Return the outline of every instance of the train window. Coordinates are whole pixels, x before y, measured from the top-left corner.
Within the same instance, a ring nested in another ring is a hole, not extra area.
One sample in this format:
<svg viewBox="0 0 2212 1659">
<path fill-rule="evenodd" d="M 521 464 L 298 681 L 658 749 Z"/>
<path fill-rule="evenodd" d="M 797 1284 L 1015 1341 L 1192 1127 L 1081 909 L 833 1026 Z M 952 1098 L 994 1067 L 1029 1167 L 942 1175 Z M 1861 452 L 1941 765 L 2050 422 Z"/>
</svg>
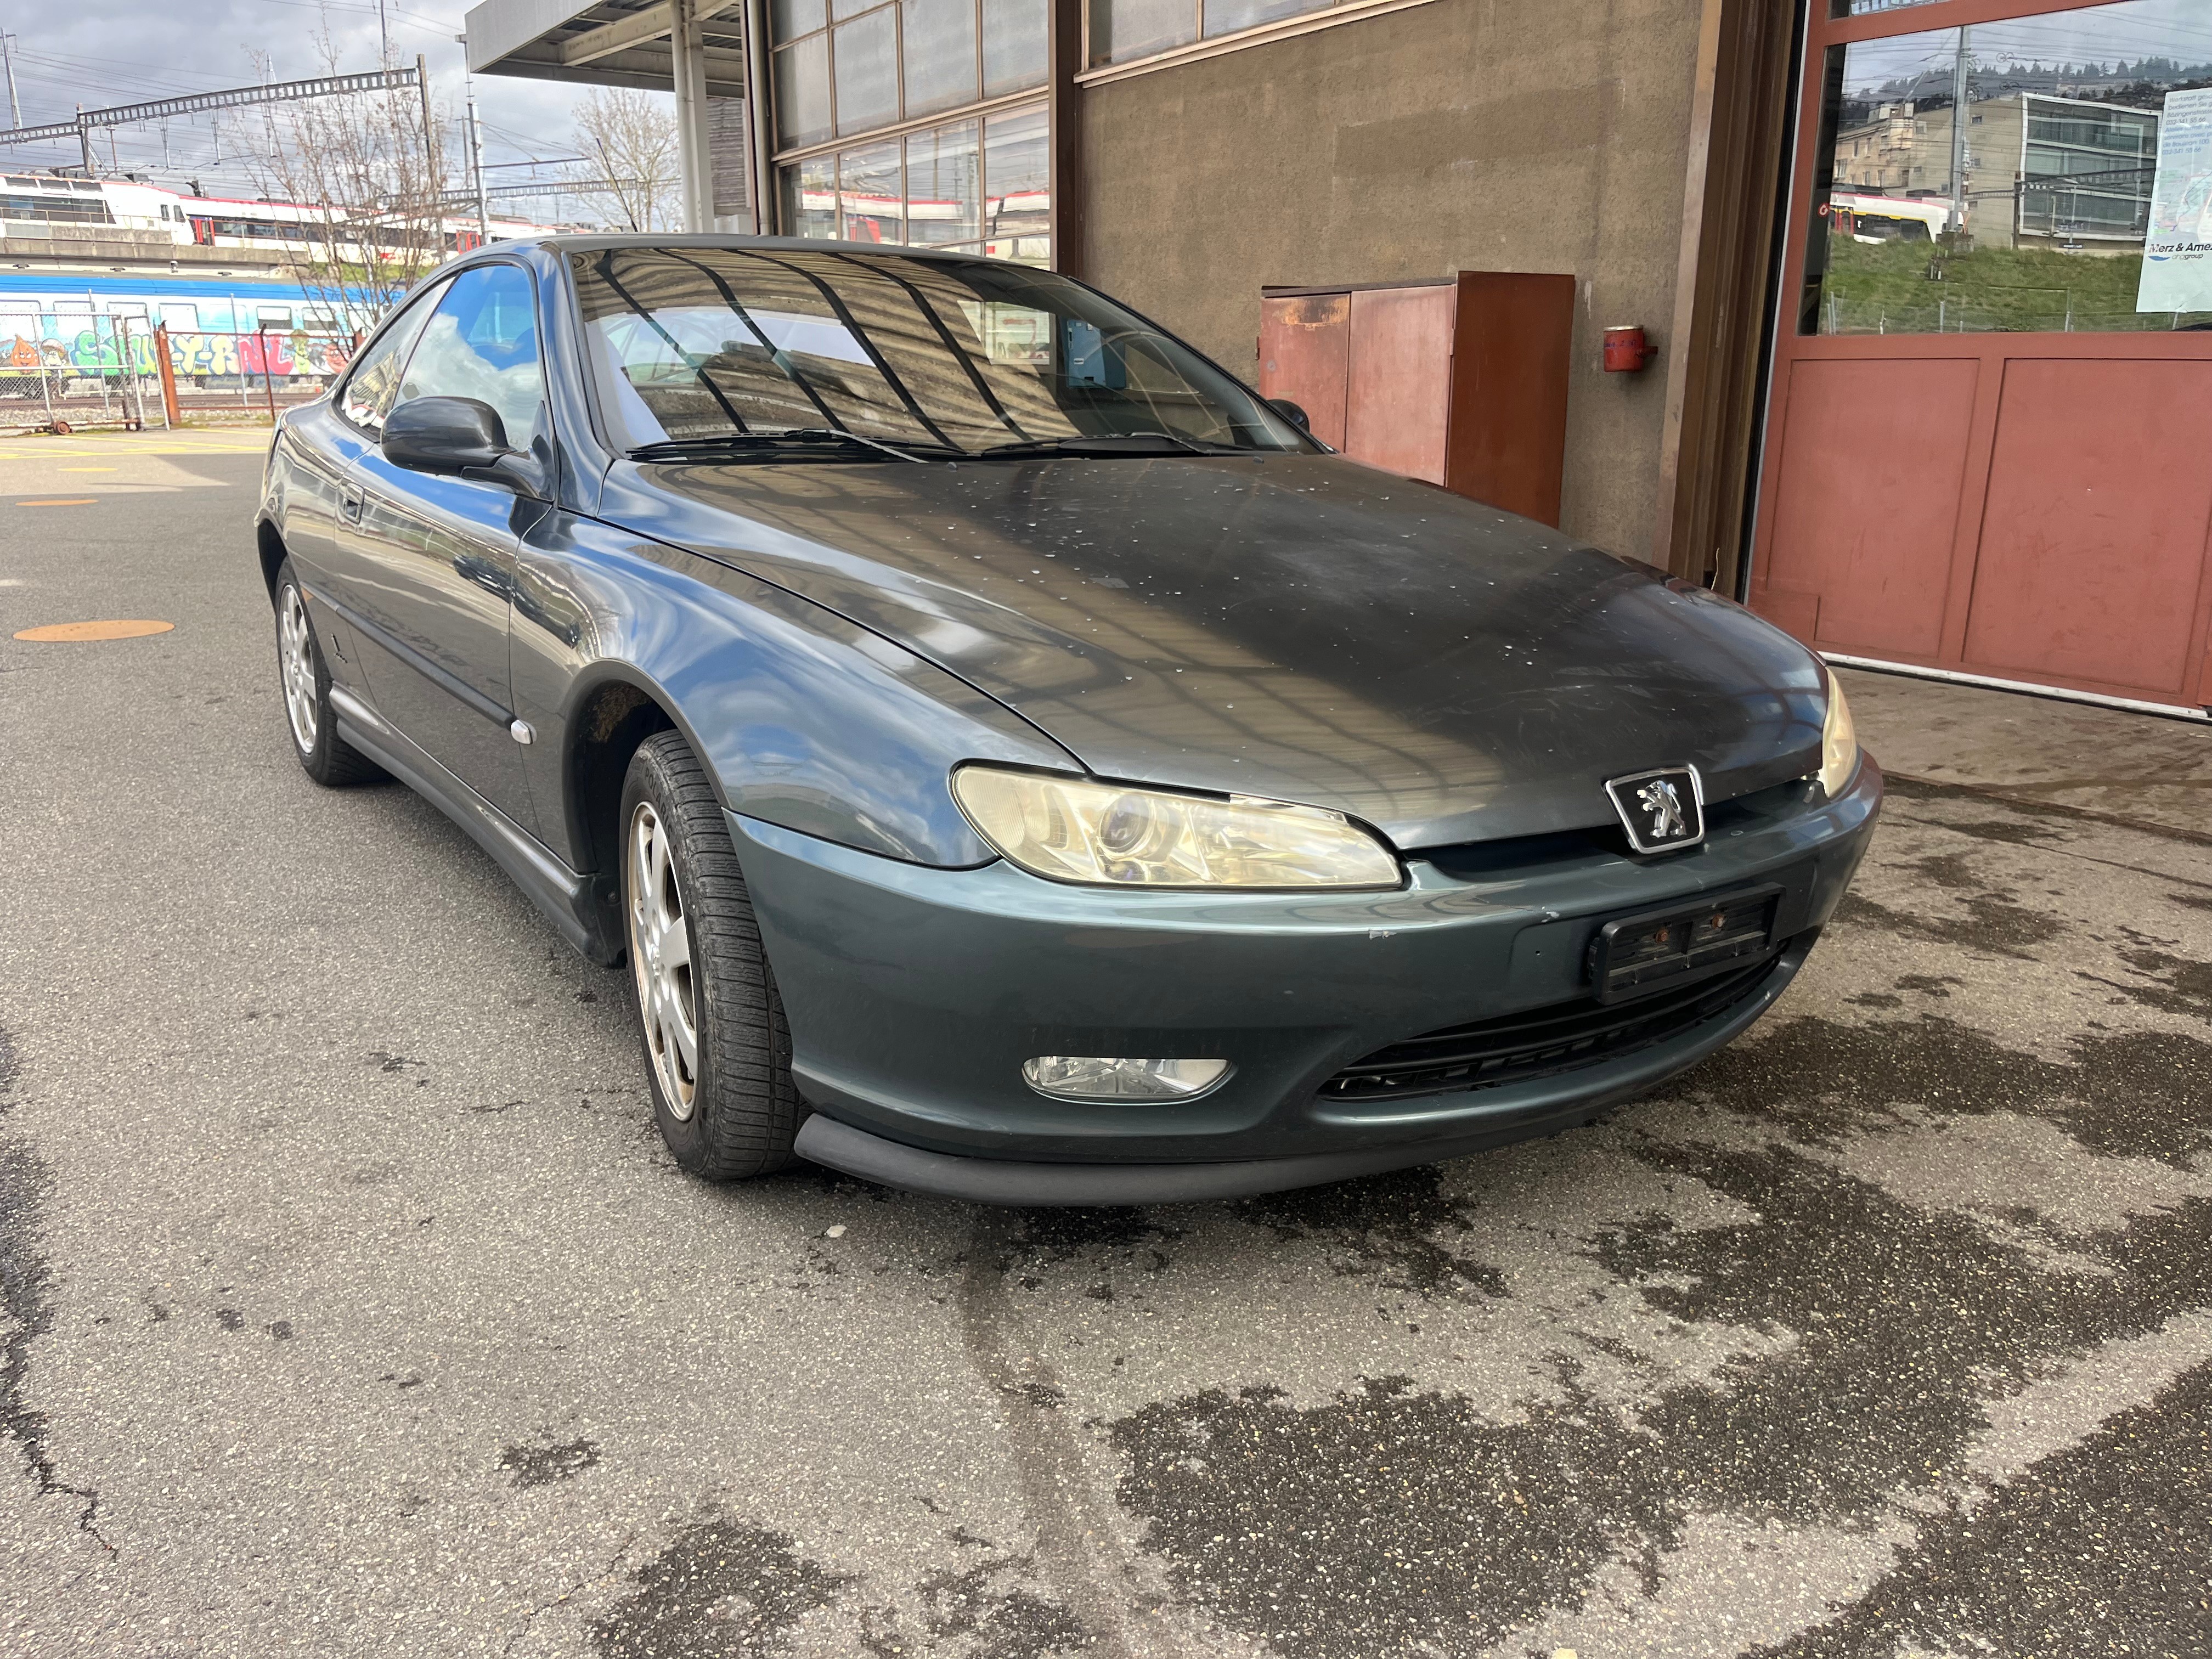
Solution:
<svg viewBox="0 0 2212 1659">
<path fill-rule="evenodd" d="M 162 325 L 174 331 L 198 332 L 201 327 L 197 302 L 160 302 L 160 316 Z"/>
<path fill-rule="evenodd" d="M 9 188 L 36 188 L 39 182 L 35 176 L 26 176 L 7 175 L 4 181 Z"/>
<path fill-rule="evenodd" d="M 257 308 L 257 325 L 261 330 L 278 329 L 289 331 L 293 322 L 293 313 L 289 307 L 263 306 Z"/>
</svg>

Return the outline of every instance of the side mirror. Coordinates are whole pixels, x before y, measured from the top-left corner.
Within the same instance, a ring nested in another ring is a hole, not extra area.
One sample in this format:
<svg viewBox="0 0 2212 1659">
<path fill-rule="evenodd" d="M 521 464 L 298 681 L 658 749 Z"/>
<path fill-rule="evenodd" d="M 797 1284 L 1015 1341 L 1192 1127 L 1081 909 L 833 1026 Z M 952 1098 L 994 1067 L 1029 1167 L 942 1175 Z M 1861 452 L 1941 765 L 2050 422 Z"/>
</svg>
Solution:
<svg viewBox="0 0 2212 1659">
<path fill-rule="evenodd" d="M 535 466 L 526 456 L 509 447 L 501 416 L 487 403 L 471 398 L 428 396 L 409 399 L 392 410 L 384 422 L 380 444 L 386 459 L 398 467 L 436 475 L 453 476 L 501 484 L 533 498 L 541 494 Z"/>
<path fill-rule="evenodd" d="M 1268 407 L 1302 431 L 1310 434 L 1310 417 L 1302 406 L 1291 399 L 1277 398 L 1266 400 Z"/>
<path fill-rule="evenodd" d="M 489 468 L 510 452 L 501 417 L 490 405 L 477 399 L 451 397 L 420 397 L 400 404 L 390 411 L 383 425 L 380 443 L 387 459 L 397 466 L 428 473 L 456 475 L 470 468 Z"/>
</svg>

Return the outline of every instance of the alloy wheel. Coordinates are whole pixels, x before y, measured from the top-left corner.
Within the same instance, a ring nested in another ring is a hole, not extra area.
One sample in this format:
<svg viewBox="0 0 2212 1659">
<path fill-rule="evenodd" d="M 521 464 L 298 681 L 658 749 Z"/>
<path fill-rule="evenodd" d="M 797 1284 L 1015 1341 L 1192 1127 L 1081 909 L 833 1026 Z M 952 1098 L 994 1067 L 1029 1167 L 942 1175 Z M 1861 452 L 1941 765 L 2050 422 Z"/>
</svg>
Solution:
<svg viewBox="0 0 2212 1659">
<path fill-rule="evenodd" d="M 672 1115 L 679 1121 L 690 1120 L 696 1100 L 698 1040 L 690 934 L 672 855 L 672 837 L 649 801 L 640 801 L 631 818 L 625 867 L 629 940 L 646 1042 Z"/>
<path fill-rule="evenodd" d="M 311 628 L 298 587 L 287 585 L 281 599 L 279 614 L 279 660 L 288 713 L 296 744 L 303 755 L 313 754 L 319 732 L 318 689 Z"/>
</svg>

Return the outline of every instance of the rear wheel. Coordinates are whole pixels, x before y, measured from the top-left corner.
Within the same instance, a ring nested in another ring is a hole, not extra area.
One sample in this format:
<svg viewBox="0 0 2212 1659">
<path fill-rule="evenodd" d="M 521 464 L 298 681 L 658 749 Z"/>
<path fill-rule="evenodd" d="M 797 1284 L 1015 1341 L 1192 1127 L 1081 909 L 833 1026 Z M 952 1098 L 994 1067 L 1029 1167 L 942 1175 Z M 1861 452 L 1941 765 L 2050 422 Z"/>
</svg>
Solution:
<svg viewBox="0 0 2212 1659">
<path fill-rule="evenodd" d="M 385 778 L 383 770 L 339 738 L 330 699 L 331 680 L 304 601 L 294 567 L 288 557 L 279 568 L 275 601 L 280 682 L 295 751 L 305 772 L 319 784 L 333 787 Z"/>
<path fill-rule="evenodd" d="M 732 1181 L 778 1170 L 793 1161 L 792 1145 L 804 1112 L 791 1077 L 789 1034 L 751 903 L 720 806 L 703 768 L 678 732 L 664 731 L 641 744 L 629 768 L 622 801 L 623 902 L 631 973 L 656 1122 L 678 1164 L 707 1180 Z"/>
</svg>

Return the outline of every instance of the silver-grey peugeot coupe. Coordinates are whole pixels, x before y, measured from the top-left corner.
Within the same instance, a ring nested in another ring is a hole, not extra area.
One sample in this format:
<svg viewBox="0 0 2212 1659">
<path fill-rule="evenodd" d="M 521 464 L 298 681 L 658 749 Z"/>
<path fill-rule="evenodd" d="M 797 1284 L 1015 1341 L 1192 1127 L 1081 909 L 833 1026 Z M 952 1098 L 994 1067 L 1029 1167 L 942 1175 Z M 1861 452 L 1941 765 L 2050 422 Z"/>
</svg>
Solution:
<svg viewBox="0 0 2212 1659">
<path fill-rule="evenodd" d="M 629 968 L 658 1126 L 686 1170 L 730 1181 L 805 1159 L 918 1191 L 1022 1204 L 1138 1204 L 1257 1193 L 1382 1170 L 1558 1130 L 1690 1066 L 1754 1022 L 1798 972 L 1868 845 L 1881 791 L 1833 678 L 1808 649 L 1725 599 L 1431 486 L 1352 463 L 1162 329 L 1072 279 L 961 253 L 773 239 L 554 235 L 482 249 L 428 277 L 368 340 L 328 398 L 286 416 L 270 454 L 257 525 L 294 750 L 319 784 L 393 776 L 433 800 L 483 845 L 584 955 Z"/>
</svg>

